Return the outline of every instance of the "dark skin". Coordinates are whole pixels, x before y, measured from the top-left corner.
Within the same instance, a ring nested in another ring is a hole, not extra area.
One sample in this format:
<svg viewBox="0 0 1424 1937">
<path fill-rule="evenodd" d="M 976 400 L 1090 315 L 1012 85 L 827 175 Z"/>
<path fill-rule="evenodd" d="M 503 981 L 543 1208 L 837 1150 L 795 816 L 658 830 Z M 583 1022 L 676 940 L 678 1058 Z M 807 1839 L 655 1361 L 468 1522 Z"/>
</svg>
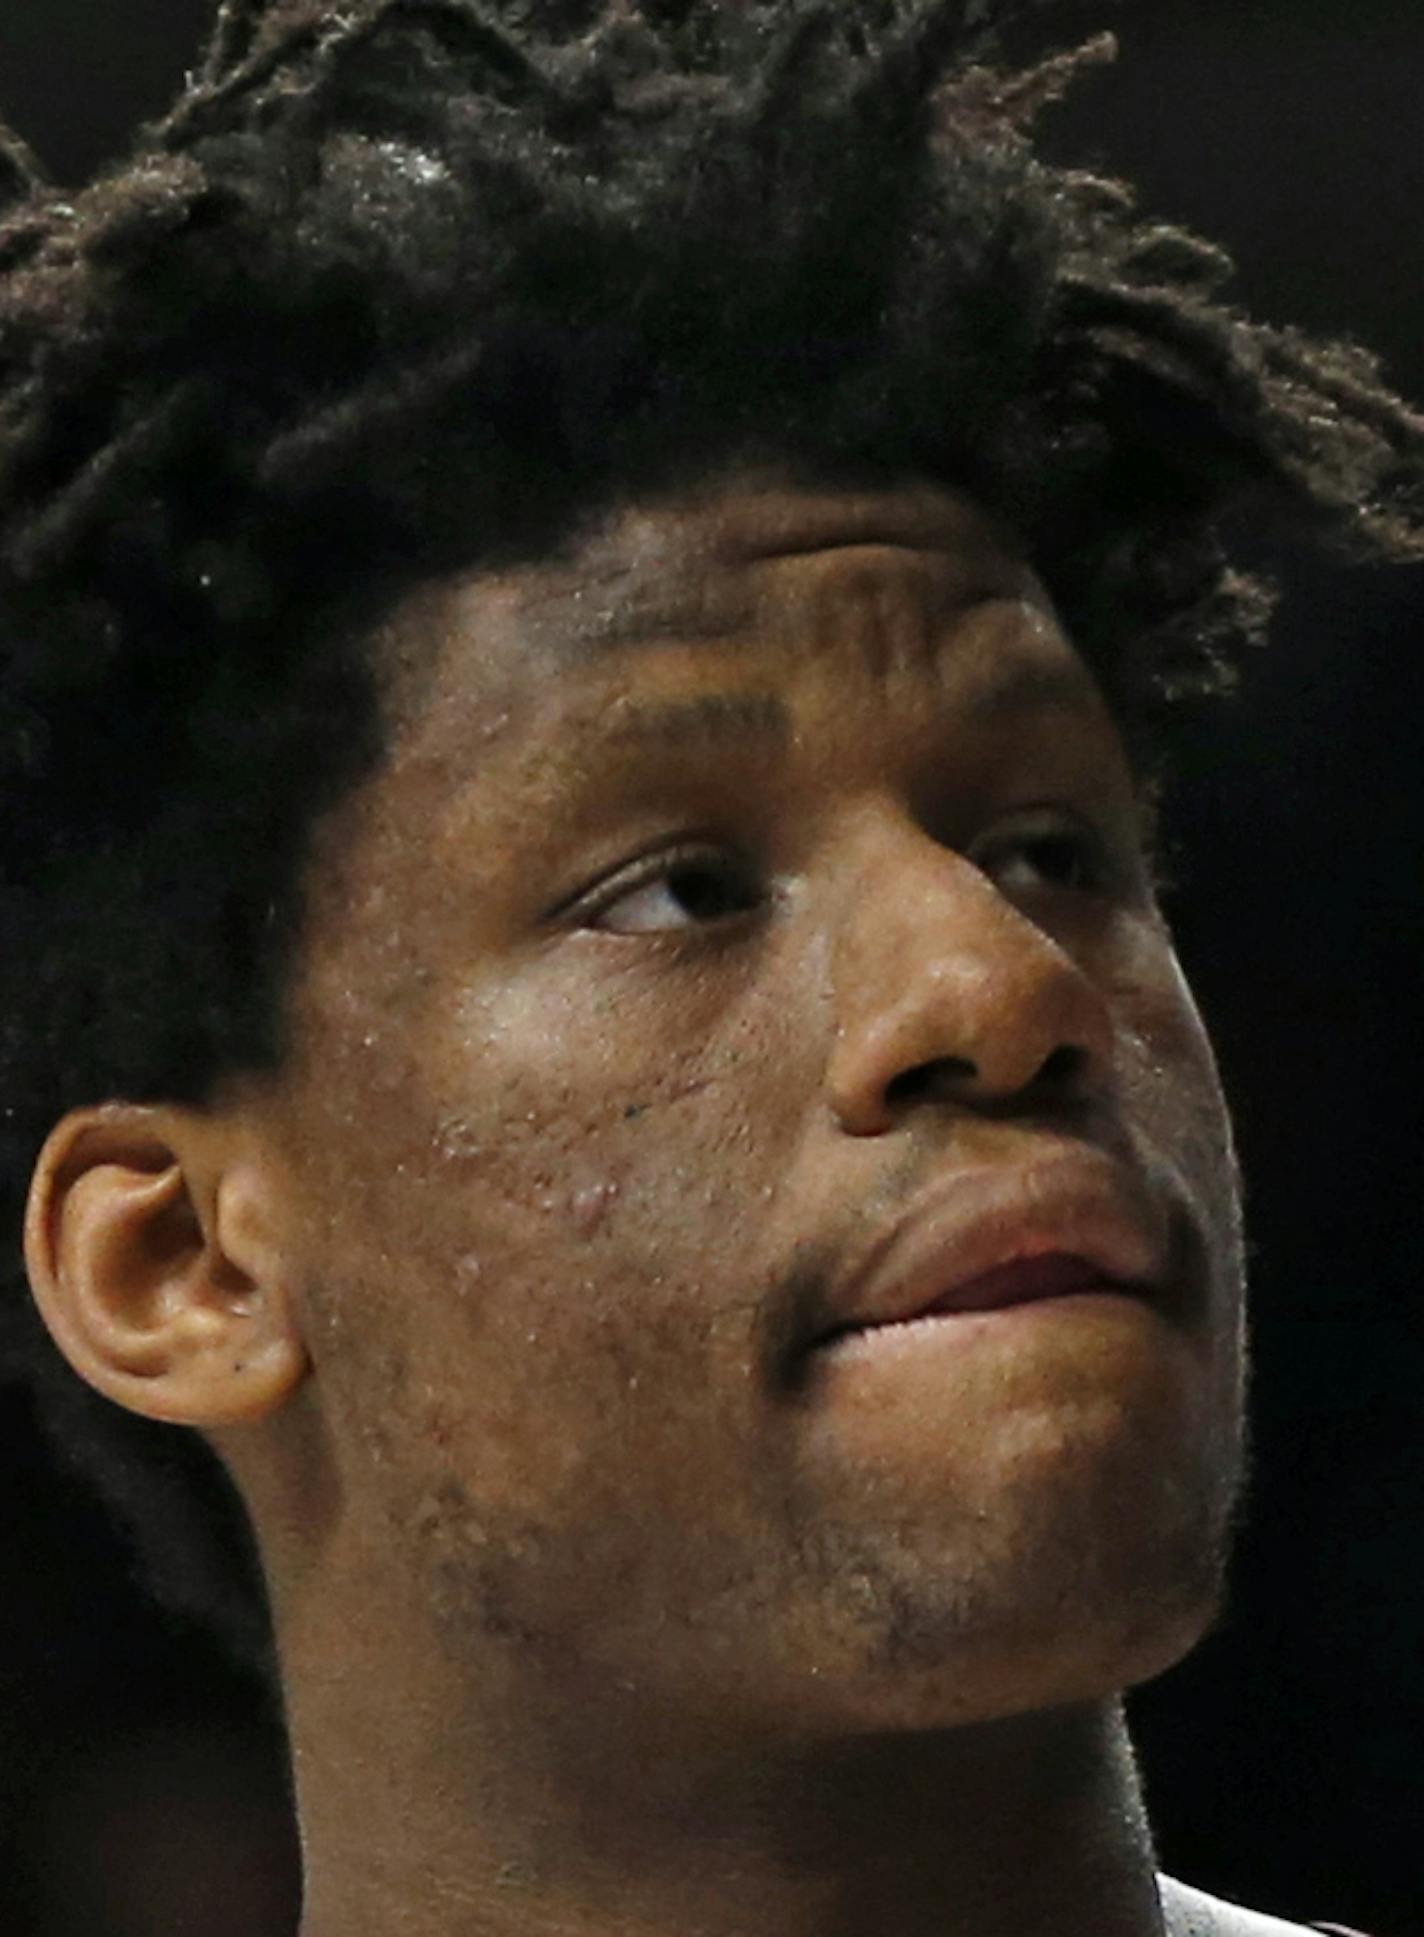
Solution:
<svg viewBox="0 0 1424 1937">
<path fill-rule="evenodd" d="M 317 831 L 287 1064 L 276 1078 L 233 1080 L 208 1110 L 96 1108 L 58 1125 L 38 1169 L 28 1232 L 36 1295 L 71 1362 L 120 1403 L 206 1431 L 249 1502 L 272 1588 L 307 1852 L 306 1937 L 571 1932 L 807 1937 L 878 1929 L 894 1937 L 1143 1937 L 1216 1928 L 1187 1892 L 1160 1893 L 1119 1714 L 1119 1692 L 1179 1659 L 1213 1619 L 1240 1456 L 1241 1266 L 1231 1140 L 1210 1053 L 1153 898 L 1136 786 L 1109 710 L 1014 542 L 966 501 L 926 487 L 854 494 L 747 477 L 620 513 L 564 561 L 426 588 L 375 642 L 389 677 L 392 739 L 384 768 Z M 1133 1279 L 905 1325 L 912 1289 L 1025 1243 L 1053 1257 L 1109 1247 Z"/>
</svg>

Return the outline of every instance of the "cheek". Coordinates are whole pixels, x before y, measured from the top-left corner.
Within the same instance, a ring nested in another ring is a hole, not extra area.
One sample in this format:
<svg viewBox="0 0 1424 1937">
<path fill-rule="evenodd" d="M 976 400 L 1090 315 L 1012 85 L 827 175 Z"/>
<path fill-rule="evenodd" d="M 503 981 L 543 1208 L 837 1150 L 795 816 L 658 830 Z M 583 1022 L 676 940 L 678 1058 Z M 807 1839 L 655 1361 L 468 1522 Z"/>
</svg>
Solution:
<svg viewBox="0 0 1424 1937">
<path fill-rule="evenodd" d="M 323 1169 L 322 1305 L 361 1308 L 385 1359 L 381 1382 L 424 1413 L 432 1440 L 482 1439 L 481 1460 L 507 1460 L 509 1475 L 583 1457 L 615 1414 L 629 1430 L 630 1388 L 643 1426 L 674 1401 L 687 1413 L 721 1404 L 708 1360 L 726 1361 L 720 1389 L 735 1406 L 754 1356 L 758 1300 L 769 1274 L 766 1205 L 802 1132 L 804 1101 L 789 1074 L 783 1005 L 689 984 L 685 1000 L 656 1003 L 636 990 L 590 990 L 549 973 L 491 991 L 468 990 L 400 1032 L 365 1029 L 341 1068 L 345 1105 L 325 1091 L 326 1137 L 339 1160 Z M 529 1447 L 533 1421 L 547 1443 Z"/>
<path fill-rule="evenodd" d="M 1240 1188 L 1230 1118 L 1213 1054 L 1202 1020 L 1174 955 L 1164 943 L 1152 958 L 1150 969 L 1136 977 L 1119 1007 L 1119 1076 L 1124 1093 L 1125 1115 L 1144 1162 L 1167 1171 L 1191 1212 L 1193 1242 L 1210 1300 L 1210 1325 L 1218 1366 L 1218 1398 L 1223 1414 L 1239 1407 L 1243 1374 L 1244 1251 Z"/>
<path fill-rule="evenodd" d="M 1209 1037 L 1174 954 L 1165 947 L 1149 971 L 1135 980 L 1121 1011 L 1127 1024 L 1121 1035 L 1123 1078 L 1130 1094 L 1132 1119 L 1141 1122 L 1161 1150 L 1178 1163 L 1186 1176 L 1214 1195 L 1225 1195 L 1234 1214 L 1236 1191 L 1234 1146 L 1230 1118 Z"/>
<path fill-rule="evenodd" d="M 372 1348 L 340 1399 L 354 1480 L 394 1522 L 418 1530 L 426 1552 L 448 1560 L 451 1605 L 512 1608 L 517 1626 L 601 1619 L 638 1590 L 670 1601 L 684 1571 L 714 1567 L 714 1553 L 742 1554 L 758 1498 L 751 1449 L 761 1443 L 759 1309 L 768 1276 L 765 1200 L 784 1163 L 782 1118 L 747 1094 L 739 1040 L 649 1053 L 645 1033 L 593 1041 L 558 1009 L 535 1042 L 494 1016 L 477 1050 L 460 1027 L 433 1033 L 393 1118 L 381 1126 L 381 1168 L 344 1243 L 331 1291 L 357 1308 Z"/>
<path fill-rule="evenodd" d="M 747 1191 L 777 1174 L 778 1162 L 800 1134 L 805 1102 L 792 1070 L 785 1006 L 770 1002 L 753 978 L 687 973 L 590 974 L 582 961 L 562 959 L 493 991 L 471 990 L 430 1028 L 419 1045 L 409 1093 L 419 1097 L 420 1121 L 410 1125 L 423 1167 L 454 1210 L 478 1200 L 492 1220 L 528 1237 L 536 1253 L 549 1244 L 575 1243 L 605 1261 L 626 1245 L 631 1254 L 701 1240 L 714 1226 L 726 1242 L 746 1221 L 726 1222 L 732 1207 L 744 1210 Z"/>
<path fill-rule="evenodd" d="M 1127 1095 L 1129 1119 L 1143 1124 L 1169 1151 L 1183 1141 L 1192 1148 L 1195 1169 L 1210 1148 L 1218 1165 L 1224 1157 L 1229 1171 L 1232 1143 L 1229 1118 L 1209 1037 L 1161 918 L 1124 917 L 1115 926 L 1101 961 L 1086 965 L 1104 990 L 1116 1022 L 1117 1076 Z"/>
</svg>

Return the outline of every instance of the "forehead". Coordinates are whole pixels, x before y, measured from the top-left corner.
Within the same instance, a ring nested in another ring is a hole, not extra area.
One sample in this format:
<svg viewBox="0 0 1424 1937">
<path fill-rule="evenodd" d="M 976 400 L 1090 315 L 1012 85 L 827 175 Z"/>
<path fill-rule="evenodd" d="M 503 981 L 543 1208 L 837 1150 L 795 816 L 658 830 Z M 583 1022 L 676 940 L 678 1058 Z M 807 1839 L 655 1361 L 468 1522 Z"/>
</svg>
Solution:
<svg viewBox="0 0 1424 1937">
<path fill-rule="evenodd" d="M 1096 695 L 1093 681 L 1056 629 L 1048 597 L 1013 535 L 965 497 L 926 484 L 879 490 L 808 489 L 752 478 L 621 510 L 559 558 L 428 586 L 397 613 L 381 641 L 396 739 L 408 747 L 463 713 L 475 732 L 510 726 L 512 709 L 545 708 L 581 674 L 594 689 L 666 677 L 679 661 L 702 668 L 723 648 L 788 646 L 816 654 L 853 641 L 882 674 L 937 653 L 967 615 L 993 603 L 1001 622 L 958 654 L 992 676 L 996 659 L 1018 660 L 1019 683 Z"/>
<path fill-rule="evenodd" d="M 571 567 L 550 572 L 524 588 L 526 622 L 572 620 L 584 649 L 636 645 L 675 636 L 725 639 L 772 615 L 798 586 L 816 583 L 819 567 L 840 566 L 840 577 L 854 576 L 845 554 L 871 553 L 914 583 L 932 610 L 1028 589 L 1033 577 L 1009 537 L 967 501 L 929 488 L 874 492 L 816 492 L 745 483 L 678 502 L 629 510 L 590 540 Z"/>
</svg>

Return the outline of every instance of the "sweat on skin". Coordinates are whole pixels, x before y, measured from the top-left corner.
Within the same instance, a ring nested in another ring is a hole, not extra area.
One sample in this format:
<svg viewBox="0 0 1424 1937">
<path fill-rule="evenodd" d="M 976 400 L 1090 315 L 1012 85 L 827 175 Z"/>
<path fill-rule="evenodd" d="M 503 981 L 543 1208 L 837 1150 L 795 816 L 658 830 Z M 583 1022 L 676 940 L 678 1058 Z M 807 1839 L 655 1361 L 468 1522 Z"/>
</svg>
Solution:
<svg viewBox="0 0 1424 1937">
<path fill-rule="evenodd" d="M 78 1371 L 120 1403 L 207 1433 L 252 1513 L 273 1603 L 307 1866 L 303 1935 L 573 1932 L 1028 1937 L 1285 1930 L 1159 1881 L 1120 1714 L 1120 1692 L 1178 1660 L 1214 1618 L 1241 1456 L 1241 1249 L 1230 1133 L 1209 1048 L 1153 896 L 1140 791 L 1109 708 L 1014 539 L 966 499 L 928 485 L 849 493 L 756 474 L 622 509 L 559 560 L 429 585 L 385 629 L 389 751 L 379 771 L 321 823 L 311 850 L 286 1060 L 275 1076 L 234 1076 L 208 1109 L 108 1105 L 68 1115 L 47 1143 L 30 1203 L 29 1266 L 46 1322 Z M 903 1324 L 909 1293 L 961 1255 L 1013 1257 L 1021 1240 L 1047 1254 L 1136 1259 L 1128 1283 L 1099 1278 L 1030 1301 Z"/>
</svg>

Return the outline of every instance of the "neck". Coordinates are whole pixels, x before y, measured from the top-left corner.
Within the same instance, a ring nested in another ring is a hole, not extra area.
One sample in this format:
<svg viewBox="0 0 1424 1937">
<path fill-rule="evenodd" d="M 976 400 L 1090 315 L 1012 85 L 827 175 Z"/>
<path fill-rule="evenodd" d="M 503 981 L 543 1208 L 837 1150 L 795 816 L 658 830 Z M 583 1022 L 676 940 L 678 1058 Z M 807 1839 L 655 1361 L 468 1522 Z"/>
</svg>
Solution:
<svg viewBox="0 0 1424 1937">
<path fill-rule="evenodd" d="M 612 1716 L 605 1690 L 583 1702 L 453 1700 L 431 1671 L 399 1671 L 390 1660 L 354 1671 L 349 1648 L 342 1669 L 288 1662 L 289 1716 L 306 1864 L 306 1905 L 300 1937 L 537 1937 L 807 1937 L 874 1928 L 899 1937 L 1056 1937 L 1085 1928 L 1098 1937 L 1162 1937 L 1152 1854 L 1129 1749 L 1117 1706 L 1068 1708 L 969 1728 L 793 1743 L 692 1741 L 634 1709 Z"/>
</svg>

